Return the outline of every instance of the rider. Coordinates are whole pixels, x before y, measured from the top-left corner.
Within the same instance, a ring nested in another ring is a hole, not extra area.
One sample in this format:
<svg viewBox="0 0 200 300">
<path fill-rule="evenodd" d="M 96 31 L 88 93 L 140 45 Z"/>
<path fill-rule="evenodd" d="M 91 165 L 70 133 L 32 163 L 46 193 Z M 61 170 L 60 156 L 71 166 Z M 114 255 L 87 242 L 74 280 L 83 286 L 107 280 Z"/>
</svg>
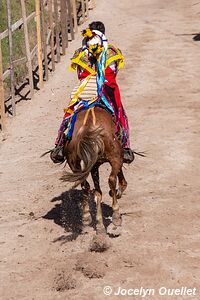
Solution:
<svg viewBox="0 0 200 300">
<path fill-rule="evenodd" d="M 84 37 L 82 47 L 75 51 L 73 58 L 72 57 L 71 69 L 77 70 L 78 78 L 81 82 L 90 77 L 89 75 L 94 75 L 101 72 L 97 69 L 101 67 L 99 62 L 102 55 L 103 48 L 104 49 L 105 56 L 104 71 L 102 89 L 102 99 L 105 99 L 104 107 L 107 102 L 107 107 L 111 107 L 114 117 L 116 134 L 121 141 L 124 152 L 124 163 L 131 163 L 134 158 L 133 152 L 130 148 L 128 121 L 125 111 L 121 102 L 119 87 L 116 81 L 116 76 L 119 69 L 123 67 L 124 61 L 120 50 L 107 42 L 105 35 L 105 27 L 103 23 L 99 21 L 90 23 L 88 29 L 83 30 L 82 34 Z M 66 130 L 68 127 L 70 118 L 76 108 L 79 99 L 75 97 L 71 101 L 65 110 L 65 114 L 58 133 L 58 136 L 55 143 L 55 147 L 51 152 L 50 156 L 54 163 L 63 162 L 65 159 L 63 153 L 64 143 L 69 139 L 66 135 Z M 74 94 L 79 95 L 81 91 L 77 92 Z M 79 88 L 80 91 L 81 86 Z"/>
</svg>

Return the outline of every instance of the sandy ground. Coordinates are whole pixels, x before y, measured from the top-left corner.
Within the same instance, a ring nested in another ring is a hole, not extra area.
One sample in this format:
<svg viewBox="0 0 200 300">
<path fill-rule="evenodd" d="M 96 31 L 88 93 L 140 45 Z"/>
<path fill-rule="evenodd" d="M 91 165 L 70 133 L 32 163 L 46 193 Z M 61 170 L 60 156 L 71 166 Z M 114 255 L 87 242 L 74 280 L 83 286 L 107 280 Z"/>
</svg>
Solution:
<svg viewBox="0 0 200 300">
<path fill-rule="evenodd" d="M 70 186 L 58 180 L 63 172 L 63 167 L 52 164 L 48 157 L 40 158 L 41 153 L 52 147 L 68 96 L 76 80 L 76 76 L 68 71 L 69 60 L 75 49 L 80 45 L 81 36 L 71 43 L 66 56 L 57 67 L 57 71 L 41 91 L 37 93 L 32 101 L 19 104 L 16 118 L 9 120 L 7 138 L 1 142 L 0 151 L 0 200 L 0 300 L 20 299 L 49 299 L 89 300 L 144 298 L 144 294 L 135 296 L 118 296 L 113 294 L 120 287 L 125 289 L 142 288 L 150 288 L 155 290 L 155 295 L 145 296 L 149 299 L 200 299 L 200 278 L 199 185 L 200 122 L 199 118 L 200 70 L 200 43 L 193 41 L 192 33 L 199 32 L 199 18 L 200 4 L 195 0 L 122 0 L 100 0 L 88 21 L 101 20 L 105 22 L 110 41 L 119 46 L 123 52 L 126 62 L 125 69 L 120 72 L 118 78 L 123 100 L 130 122 L 132 145 L 134 149 L 147 152 L 147 158 L 137 158 L 134 164 L 125 169 L 128 188 L 120 203 L 123 221 L 120 237 L 109 239 L 111 247 L 103 253 L 92 253 L 87 249 L 95 232 L 92 228 L 87 234 L 74 234 L 80 222 L 80 191 L 68 192 Z M 104 165 L 101 170 L 101 183 L 104 191 L 103 208 L 105 218 L 109 216 L 111 201 L 108 195 L 107 179 L 109 172 L 109 166 Z M 197 289 L 195 296 L 159 296 L 159 287 L 174 288 L 188 287 Z M 109 297 L 103 294 L 103 286 L 111 286 L 114 292 Z"/>
</svg>

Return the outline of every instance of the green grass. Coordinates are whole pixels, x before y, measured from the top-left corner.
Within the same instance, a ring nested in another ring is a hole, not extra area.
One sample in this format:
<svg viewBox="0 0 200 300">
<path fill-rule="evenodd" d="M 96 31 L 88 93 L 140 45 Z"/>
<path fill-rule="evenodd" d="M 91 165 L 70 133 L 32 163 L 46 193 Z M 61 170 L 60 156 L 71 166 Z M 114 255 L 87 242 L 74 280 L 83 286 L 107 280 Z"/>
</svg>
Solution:
<svg viewBox="0 0 200 300">
<path fill-rule="evenodd" d="M 21 7 L 20 0 L 11 0 L 11 13 L 12 23 L 14 23 L 21 18 Z M 7 29 L 7 21 L 6 4 L 6 0 L 1 0 L 0 3 L 0 32 L 1 32 Z M 35 0 L 25 0 L 26 8 L 26 12 L 27 16 L 32 12 L 35 10 Z"/>
<path fill-rule="evenodd" d="M 25 56 L 25 51 L 24 32 L 23 27 L 13 32 L 13 59 L 16 60 Z M 11 0 L 11 13 L 12 25 L 22 17 L 20 0 Z M 7 27 L 7 19 L 6 0 L 0 0 L 0 32 L 6 31 Z M 3 63 L 3 69 L 4 71 L 9 68 L 9 49 L 8 38 L 4 38 L 1 42 L 2 49 Z M 25 65 L 20 65 L 15 68 L 15 78 L 16 84 L 22 81 L 27 72 Z M 36 41 L 36 37 L 34 33 L 36 30 L 35 20 L 31 20 L 29 24 L 30 42 L 32 48 Z M 35 10 L 35 0 L 25 0 L 26 8 L 26 12 L 27 16 Z M 6 89 L 10 87 L 10 82 L 8 78 L 5 82 Z"/>
</svg>

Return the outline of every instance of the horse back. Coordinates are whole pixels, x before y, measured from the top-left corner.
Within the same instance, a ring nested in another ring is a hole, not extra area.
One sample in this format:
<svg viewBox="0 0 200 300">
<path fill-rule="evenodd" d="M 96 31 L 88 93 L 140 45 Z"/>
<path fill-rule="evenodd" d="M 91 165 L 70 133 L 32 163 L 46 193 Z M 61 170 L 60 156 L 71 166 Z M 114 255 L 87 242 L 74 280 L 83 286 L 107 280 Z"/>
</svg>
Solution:
<svg viewBox="0 0 200 300">
<path fill-rule="evenodd" d="M 115 125 L 113 121 L 112 116 L 106 111 L 104 109 L 95 107 L 94 113 L 91 111 L 81 111 L 77 116 L 72 138 L 65 146 L 64 151 L 69 165 L 73 172 L 77 173 L 79 175 L 78 179 L 82 179 L 88 176 L 88 172 L 90 172 L 93 165 L 97 162 L 101 164 L 105 162 L 110 162 L 111 165 L 115 165 L 121 168 L 123 163 L 123 152 L 122 147 L 120 142 L 115 134 Z M 77 172 L 80 168 L 80 163 L 82 161 L 84 162 L 85 170 L 82 174 Z"/>
<path fill-rule="evenodd" d="M 88 117 L 85 124 L 85 127 L 97 126 L 102 128 L 102 132 L 107 133 L 110 135 L 115 135 L 115 125 L 113 121 L 113 119 L 110 113 L 103 109 L 99 107 L 95 107 L 94 109 L 95 117 L 95 126 L 93 117 L 91 113 L 88 114 Z M 72 139 L 76 137 L 79 130 L 83 125 L 85 120 L 86 112 L 86 110 L 84 110 L 77 114 L 77 117 L 73 133 Z"/>
</svg>

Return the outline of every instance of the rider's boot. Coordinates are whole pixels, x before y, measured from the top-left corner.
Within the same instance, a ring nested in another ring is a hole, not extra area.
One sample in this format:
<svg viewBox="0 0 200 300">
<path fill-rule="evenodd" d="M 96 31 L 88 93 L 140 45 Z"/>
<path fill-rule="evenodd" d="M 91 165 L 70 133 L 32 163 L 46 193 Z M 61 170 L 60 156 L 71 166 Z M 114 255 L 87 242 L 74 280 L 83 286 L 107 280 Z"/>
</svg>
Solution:
<svg viewBox="0 0 200 300">
<path fill-rule="evenodd" d="M 129 148 L 124 148 L 123 151 L 123 162 L 129 164 L 133 162 L 134 158 L 134 152 Z"/>
<path fill-rule="evenodd" d="M 56 140 L 56 144 L 54 149 L 51 150 L 50 155 L 51 160 L 55 163 L 63 163 L 65 161 L 64 150 L 65 140 L 65 136 L 63 132 L 59 132 L 59 134 Z"/>
<path fill-rule="evenodd" d="M 63 163 L 65 160 L 64 154 L 63 149 L 64 151 L 64 145 L 56 145 L 54 149 L 51 150 L 50 155 L 51 160 L 55 163 Z"/>
</svg>

